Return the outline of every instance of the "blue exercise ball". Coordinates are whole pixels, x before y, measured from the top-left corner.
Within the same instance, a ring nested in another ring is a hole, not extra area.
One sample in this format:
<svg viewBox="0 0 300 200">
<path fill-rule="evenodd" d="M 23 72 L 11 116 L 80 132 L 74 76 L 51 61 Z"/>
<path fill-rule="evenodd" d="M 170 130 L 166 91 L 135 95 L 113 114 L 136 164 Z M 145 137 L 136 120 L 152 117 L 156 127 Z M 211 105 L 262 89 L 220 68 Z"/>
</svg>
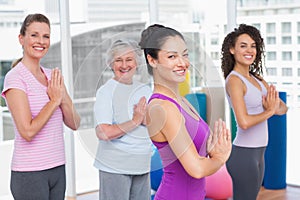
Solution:
<svg viewBox="0 0 300 200">
<path fill-rule="evenodd" d="M 151 183 L 151 189 L 155 191 L 157 191 L 158 188 L 160 184 L 162 178 L 163 172 L 162 167 L 163 169 L 161 158 L 157 149 L 153 144 L 152 148 L 153 152 L 152 150 L 151 165 L 150 177 Z"/>
</svg>

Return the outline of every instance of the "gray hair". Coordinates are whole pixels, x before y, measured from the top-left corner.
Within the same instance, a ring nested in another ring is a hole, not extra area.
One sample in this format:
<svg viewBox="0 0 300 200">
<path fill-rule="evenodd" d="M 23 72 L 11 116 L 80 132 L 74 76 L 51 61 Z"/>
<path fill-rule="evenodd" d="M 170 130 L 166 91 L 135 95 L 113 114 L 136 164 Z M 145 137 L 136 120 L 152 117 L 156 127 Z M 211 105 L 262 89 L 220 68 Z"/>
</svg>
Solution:
<svg viewBox="0 0 300 200">
<path fill-rule="evenodd" d="M 142 52 L 137 42 L 133 40 L 127 39 L 120 39 L 115 41 L 114 41 L 108 49 L 106 53 L 106 65 L 110 67 L 111 68 L 114 61 L 114 58 L 117 53 L 119 53 L 123 54 L 128 53 L 127 49 L 133 49 L 131 50 L 135 53 L 135 57 L 136 61 L 138 67 L 140 65 L 143 63 L 142 58 Z"/>
</svg>

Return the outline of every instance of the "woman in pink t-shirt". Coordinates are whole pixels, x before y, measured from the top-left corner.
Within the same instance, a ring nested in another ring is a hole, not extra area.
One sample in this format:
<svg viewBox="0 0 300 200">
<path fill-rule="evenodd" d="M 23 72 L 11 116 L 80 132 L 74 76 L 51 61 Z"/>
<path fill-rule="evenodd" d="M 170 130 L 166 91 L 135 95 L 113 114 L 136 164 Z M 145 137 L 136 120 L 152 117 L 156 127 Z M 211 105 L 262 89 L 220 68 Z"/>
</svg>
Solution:
<svg viewBox="0 0 300 200">
<path fill-rule="evenodd" d="M 62 75 L 59 69 L 49 69 L 45 68 L 40 65 L 40 60 L 48 51 L 50 44 L 50 23 L 47 17 L 41 14 L 30 14 L 25 19 L 22 25 L 19 36 L 19 41 L 23 49 L 23 57 L 13 64 L 13 68 L 9 71 L 5 77 L 2 95 L 6 100 L 7 105 L 12 115 L 14 125 L 15 135 L 14 151 L 12 160 L 11 189 L 14 199 L 31 200 L 35 199 L 44 200 L 64 200 L 66 184 L 65 175 L 65 158 L 64 147 L 63 124 L 74 130 L 78 129 L 80 122 L 80 118 L 74 107 L 71 99 L 66 90 Z"/>
</svg>

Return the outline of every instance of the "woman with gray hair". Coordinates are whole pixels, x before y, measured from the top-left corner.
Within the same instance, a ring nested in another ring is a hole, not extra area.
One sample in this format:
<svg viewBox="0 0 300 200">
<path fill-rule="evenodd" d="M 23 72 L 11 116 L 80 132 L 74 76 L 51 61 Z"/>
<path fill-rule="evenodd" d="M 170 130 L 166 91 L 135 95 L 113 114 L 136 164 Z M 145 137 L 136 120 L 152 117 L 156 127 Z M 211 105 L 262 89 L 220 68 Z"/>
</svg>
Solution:
<svg viewBox="0 0 300 200">
<path fill-rule="evenodd" d="M 99 199 L 104 200 L 131 200 L 150 199 L 150 165 L 152 149 L 150 140 L 144 122 L 146 107 L 146 102 L 152 93 L 150 87 L 133 79 L 139 63 L 141 55 L 141 51 L 137 43 L 132 40 L 116 40 L 110 47 L 107 52 L 107 63 L 114 73 L 114 77 L 110 79 L 97 90 L 94 108 L 95 124 L 96 134 L 99 140 L 97 153 L 94 165 L 99 171 Z"/>
</svg>

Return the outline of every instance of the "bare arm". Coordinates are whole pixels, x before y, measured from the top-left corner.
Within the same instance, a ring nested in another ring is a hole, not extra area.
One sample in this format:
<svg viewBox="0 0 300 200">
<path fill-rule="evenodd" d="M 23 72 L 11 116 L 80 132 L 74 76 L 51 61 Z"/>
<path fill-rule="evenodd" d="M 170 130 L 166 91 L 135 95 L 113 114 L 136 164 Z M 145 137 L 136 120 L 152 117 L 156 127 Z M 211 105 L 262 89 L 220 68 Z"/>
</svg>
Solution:
<svg viewBox="0 0 300 200">
<path fill-rule="evenodd" d="M 147 120 L 147 126 L 151 139 L 155 141 L 167 141 L 169 144 L 172 150 L 181 163 L 188 174 L 195 178 L 201 178 L 212 174 L 216 172 L 225 162 L 228 158 L 231 150 L 231 144 L 229 131 L 224 128 L 223 123 L 215 125 L 219 128 L 215 130 L 220 136 L 214 148 L 211 158 L 203 157 L 199 155 L 194 144 L 189 135 L 186 129 L 185 125 L 185 121 L 182 115 L 178 110 L 176 106 L 168 102 L 162 102 L 158 103 L 154 99 L 149 106 L 148 111 L 146 116 Z"/>
<path fill-rule="evenodd" d="M 270 118 L 275 112 L 276 102 L 279 99 L 278 94 L 273 88 L 268 87 L 268 92 L 267 96 L 262 100 L 265 101 L 265 111 L 259 114 L 248 114 L 245 103 L 244 99 L 244 95 L 246 91 L 246 88 L 244 84 L 239 78 L 235 76 L 231 76 L 228 81 L 226 85 L 226 91 L 229 95 L 230 96 L 233 107 L 238 125 L 243 129 L 247 129 Z"/>
<path fill-rule="evenodd" d="M 120 137 L 133 130 L 143 123 L 145 117 L 146 107 L 146 98 L 142 97 L 139 101 L 137 105 L 135 105 L 134 109 L 133 118 L 130 120 L 126 122 L 118 124 L 101 124 L 97 125 L 96 129 L 96 133 L 97 137 L 101 140 L 111 140 Z"/>
<path fill-rule="evenodd" d="M 72 130 L 76 130 L 79 128 L 81 119 L 78 113 L 75 108 L 73 103 L 65 87 L 65 85 L 63 85 L 64 91 L 64 93 L 61 105 L 60 106 L 61 109 L 63 114 L 63 118 L 65 125 L 72 129 Z"/>
<path fill-rule="evenodd" d="M 274 114 L 278 115 L 282 115 L 287 113 L 286 112 L 288 111 L 288 108 L 284 102 L 279 98 L 279 102 L 277 102 L 275 112 Z M 263 79 L 263 82 L 265 86 L 265 87 L 269 89 L 271 87 L 275 88 L 273 89 L 276 90 L 276 89 L 274 85 L 270 85 L 270 87 Z"/>
<path fill-rule="evenodd" d="M 41 110 L 37 116 L 33 119 L 31 113 L 27 96 L 24 91 L 17 89 L 9 89 L 6 93 L 6 99 L 13 118 L 16 124 L 16 128 L 17 128 L 21 136 L 27 141 L 31 141 L 38 133 L 48 121 L 51 117 L 56 109 L 58 108 L 61 103 L 62 99 L 62 91 L 60 85 L 59 75 L 56 73 L 52 77 L 48 85 L 48 95 L 50 100 Z"/>
<path fill-rule="evenodd" d="M 280 104 L 278 108 L 276 109 L 275 114 L 278 115 L 283 115 L 287 113 L 288 109 L 288 108 L 284 102 L 280 99 Z"/>
</svg>

